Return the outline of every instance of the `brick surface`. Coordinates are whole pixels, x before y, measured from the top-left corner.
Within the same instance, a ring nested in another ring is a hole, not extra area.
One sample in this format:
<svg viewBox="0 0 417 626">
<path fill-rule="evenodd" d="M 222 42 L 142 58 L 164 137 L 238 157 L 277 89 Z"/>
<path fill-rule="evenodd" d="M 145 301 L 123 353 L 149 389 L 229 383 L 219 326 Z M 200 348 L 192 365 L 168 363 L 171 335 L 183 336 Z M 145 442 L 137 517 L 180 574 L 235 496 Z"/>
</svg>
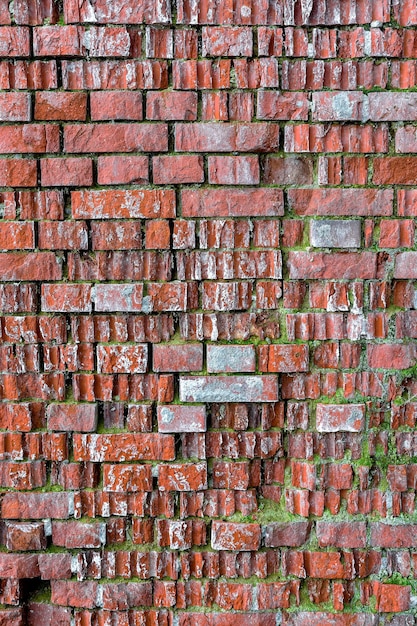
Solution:
<svg viewBox="0 0 417 626">
<path fill-rule="evenodd" d="M 410 626 L 415 622 L 417 446 L 417 245 L 417 8 L 414 0 L 0 0 L 0 626 L 278 626 Z"/>
</svg>

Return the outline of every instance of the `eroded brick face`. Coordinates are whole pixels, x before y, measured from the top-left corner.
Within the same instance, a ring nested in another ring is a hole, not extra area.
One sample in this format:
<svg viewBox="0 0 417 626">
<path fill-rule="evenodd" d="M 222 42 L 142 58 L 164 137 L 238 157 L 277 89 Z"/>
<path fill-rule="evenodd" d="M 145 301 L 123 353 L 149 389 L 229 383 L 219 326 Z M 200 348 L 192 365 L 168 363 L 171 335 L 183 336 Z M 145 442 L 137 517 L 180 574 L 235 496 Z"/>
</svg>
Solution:
<svg viewBox="0 0 417 626">
<path fill-rule="evenodd" d="M 417 206 L 417 2 L 411 0 L 0 0 L 0 608 L 0 626 L 409 626 L 415 623 L 417 563 L 416 491 L 417 487 L 417 254 L 415 235 Z"/>
</svg>

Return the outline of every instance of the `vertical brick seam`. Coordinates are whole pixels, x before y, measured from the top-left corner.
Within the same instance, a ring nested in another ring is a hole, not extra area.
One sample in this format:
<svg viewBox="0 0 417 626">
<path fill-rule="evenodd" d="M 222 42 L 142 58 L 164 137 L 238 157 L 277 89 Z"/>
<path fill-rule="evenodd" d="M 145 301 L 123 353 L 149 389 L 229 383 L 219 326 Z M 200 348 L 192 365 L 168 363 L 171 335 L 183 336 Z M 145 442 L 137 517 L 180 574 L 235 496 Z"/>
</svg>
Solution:
<svg viewBox="0 0 417 626">
<path fill-rule="evenodd" d="M 365 626 L 414 624 L 417 598 L 417 517 L 415 510 L 417 475 L 417 254 L 415 234 L 417 207 L 417 6 L 413 0 L 65 0 L 0 0 L 0 623 L 9 626 Z"/>
</svg>

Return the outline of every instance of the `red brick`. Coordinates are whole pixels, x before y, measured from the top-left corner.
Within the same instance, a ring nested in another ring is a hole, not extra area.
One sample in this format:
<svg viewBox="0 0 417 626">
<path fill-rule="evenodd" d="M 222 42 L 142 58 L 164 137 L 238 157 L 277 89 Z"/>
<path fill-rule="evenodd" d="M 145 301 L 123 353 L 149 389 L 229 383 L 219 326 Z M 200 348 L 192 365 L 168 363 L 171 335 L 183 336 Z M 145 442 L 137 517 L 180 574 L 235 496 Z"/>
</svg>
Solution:
<svg viewBox="0 0 417 626">
<path fill-rule="evenodd" d="M 226 28 L 220 27 L 203 27 L 202 36 L 203 56 L 226 56 L 235 57 L 252 55 L 252 30 L 249 28 L 230 27 Z"/>
<path fill-rule="evenodd" d="M 382 220 L 380 223 L 380 231 L 379 246 L 383 248 L 413 247 L 414 241 L 415 228 L 413 220 Z"/>
<path fill-rule="evenodd" d="M 372 368 L 378 368 L 402 370 L 410 368 L 415 365 L 417 358 L 417 347 L 413 344 L 370 344 L 367 348 L 368 365 Z"/>
<path fill-rule="evenodd" d="M 200 344 L 156 344 L 153 348 L 153 371 L 158 372 L 181 372 L 198 371 L 202 370 L 203 364 L 203 346 Z"/>
<path fill-rule="evenodd" d="M 44 186 L 87 186 L 92 185 L 93 179 L 93 175 L 92 160 L 88 158 L 49 158 L 41 160 L 41 184 Z"/>
<path fill-rule="evenodd" d="M 415 180 L 417 175 L 417 157 L 389 157 L 374 159 L 374 171 L 373 180 L 374 184 L 383 185 L 411 185 L 415 184 Z"/>
<path fill-rule="evenodd" d="M 373 584 L 373 591 L 376 598 L 376 611 L 383 613 L 396 613 L 409 610 L 410 606 L 410 597 L 411 587 L 407 586 L 391 584 L 386 584 L 375 581 Z"/>
<path fill-rule="evenodd" d="M 110 220 L 108 221 L 95 221 L 91 223 L 91 228 L 92 250 L 121 250 L 142 249 L 142 230 L 140 221 Z"/>
<path fill-rule="evenodd" d="M 273 189 L 247 189 L 243 190 L 237 189 L 204 189 L 197 190 L 182 190 L 182 209 L 184 217 L 241 217 L 254 215 L 254 211 L 257 216 L 279 216 L 284 214 L 283 199 L 282 191 Z"/>
<path fill-rule="evenodd" d="M 149 181 L 148 166 L 149 157 L 143 156 L 100 156 L 97 161 L 97 181 L 99 185 L 136 184 L 145 183 Z"/>
<path fill-rule="evenodd" d="M 204 182 L 203 158 L 195 155 L 178 156 L 157 156 L 152 158 L 153 178 L 154 184 L 171 184 L 194 183 Z"/>
<path fill-rule="evenodd" d="M 97 426 L 97 405 L 93 404 L 50 404 L 47 408 L 46 413 L 48 429 L 58 431 L 94 432 Z"/>
<path fill-rule="evenodd" d="M 139 190 L 134 189 L 130 190 L 89 190 L 72 192 L 72 214 L 74 219 L 95 219 L 140 218 L 171 218 L 175 217 L 175 195 L 173 190 L 159 190 L 147 189 Z"/>
<path fill-rule="evenodd" d="M 152 592 L 152 583 L 148 582 L 127 582 L 125 583 L 106 583 L 102 585 L 103 593 L 103 606 L 104 610 L 118 611 L 122 611 L 134 606 L 152 606 Z"/>
<path fill-rule="evenodd" d="M 0 122 L 21 122 L 30 121 L 31 117 L 31 111 L 30 94 L 17 92 L 11 93 L 0 93 Z"/>
<path fill-rule="evenodd" d="M 42 603 L 32 602 L 28 606 L 28 626 L 34 626 L 41 623 L 45 624 L 50 623 L 60 624 L 58 626 L 70 626 L 71 622 L 71 613 L 70 609 L 63 607 L 58 607 Z"/>
<path fill-rule="evenodd" d="M 93 121 L 126 120 L 139 121 L 143 119 L 142 100 L 142 93 L 136 92 L 112 91 L 112 93 L 96 91 L 90 94 L 90 100 L 91 118 Z"/>
<path fill-rule="evenodd" d="M 350 553 L 326 552 L 328 553 L 312 552 L 304 552 L 306 575 L 314 578 L 331 579 L 343 578 L 350 579 L 354 577 L 354 568 L 353 555 Z"/>
<path fill-rule="evenodd" d="M 13 551 L 28 551 L 45 550 L 47 545 L 44 528 L 44 524 L 41 522 L 8 522 L 6 525 L 6 549 Z"/>
<path fill-rule="evenodd" d="M 156 92 L 148 91 L 146 98 L 146 118 L 152 120 L 197 120 L 197 93 L 193 92 L 171 91 L 160 91 Z"/>
<path fill-rule="evenodd" d="M 111 373 L 142 373 L 147 371 L 148 352 L 147 348 L 147 344 L 138 344 L 133 346 L 123 345 L 107 345 L 109 346 L 99 345 L 97 348 L 97 366 L 98 372 Z"/>
<path fill-rule="evenodd" d="M 212 521 L 211 539 L 212 549 L 217 550 L 255 551 L 259 549 L 261 540 L 261 530 L 259 524 L 243 523 L 237 523 L 217 521 Z"/>
<path fill-rule="evenodd" d="M 48 312 L 91 312 L 91 285 L 83 284 L 68 284 L 64 285 L 58 284 L 45 284 L 41 286 L 42 292 L 42 310 Z"/>
<path fill-rule="evenodd" d="M 206 412 L 204 406 L 191 406 L 169 405 L 158 406 L 158 431 L 161 433 L 177 433 L 192 432 L 194 433 L 206 431 Z"/>
<path fill-rule="evenodd" d="M 74 460 L 79 461 L 86 461 L 99 462 L 108 461 L 113 462 L 147 460 L 173 460 L 175 456 L 174 439 L 173 435 L 166 435 L 153 433 L 147 434 L 122 434 L 73 435 L 74 455 Z"/>
<path fill-rule="evenodd" d="M 145 223 L 145 248 L 150 249 L 169 249 L 171 236 L 170 227 L 168 220 L 151 220 Z"/>
<path fill-rule="evenodd" d="M 148 283 L 148 300 L 151 310 L 155 312 L 180 311 L 185 311 L 187 308 L 187 283 L 173 282 L 171 283 Z"/>
<path fill-rule="evenodd" d="M 166 124 L 143 124 L 139 125 L 124 123 L 120 123 L 116 125 L 112 124 L 104 124 L 66 125 L 64 129 L 64 142 L 65 152 L 69 153 L 112 152 L 153 152 L 166 151 L 168 147 L 168 133 Z"/>
<path fill-rule="evenodd" d="M 28 222 L 24 223 L 18 222 L 2 222 L 0 225 L 0 248 L 3 250 L 11 250 L 34 249 L 34 228 L 33 223 Z"/>
<path fill-rule="evenodd" d="M 263 372 L 285 372 L 308 371 L 309 367 L 309 351 L 307 345 L 267 345 L 265 346 L 260 346 L 258 350 L 259 364 L 259 369 Z"/>
<path fill-rule="evenodd" d="M 66 56 L 72 56 L 79 57 L 83 55 L 84 51 L 82 41 L 84 28 L 76 26 L 66 26 L 58 25 L 56 26 L 42 26 L 33 28 L 33 48 L 35 56 L 57 57 Z"/>
<path fill-rule="evenodd" d="M 286 93 L 271 91 L 259 91 L 257 99 L 257 115 L 259 119 L 270 120 L 307 120 L 309 107 L 307 94 L 300 92 Z"/>
<path fill-rule="evenodd" d="M 199 463 L 173 464 L 164 464 L 159 466 L 158 471 L 158 487 L 160 491 L 199 491 L 207 489 L 207 466 L 205 462 Z"/>
<path fill-rule="evenodd" d="M 389 190 L 359 189 L 339 189 L 325 190 L 289 189 L 288 196 L 290 207 L 299 215 L 336 215 L 340 216 L 344 215 L 349 216 L 388 216 L 392 214 L 393 210 L 392 204 L 393 200 L 393 193 Z"/>
<path fill-rule="evenodd" d="M 405 548 L 416 547 L 417 539 L 417 529 L 416 525 L 410 524 L 399 524 L 395 525 L 376 522 L 371 524 L 371 534 L 370 545 L 385 548 Z"/>
<path fill-rule="evenodd" d="M 294 251 L 290 251 L 288 263 L 291 279 L 312 279 L 316 278 L 325 279 L 339 279 L 343 278 L 348 279 L 372 279 L 377 277 L 377 256 L 370 252 L 352 253 L 314 253 Z"/>
<path fill-rule="evenodd" d="M 88 249 L 88 230 L 85 221 L 45 221 L 38 222 L 38 245 L 40 249 L 49 250 L 84 250 Z M 61 287 L 65 291 L 64 286 Z"/>
<path fill-rule="evenodd" d="M 64 492 L 60 493 L 14 493 L 10 492 L 5 494 L 2 503 L 1 511 L 3 519 L 39 519 L 48 518 L 67 519 L 72 514 L 73 504 L 73 494 Z"/>
<path fill-rule="evenodd" d="M 94 608 L 96 604 L 98 585 L 96 581 L 71 581 L 51 580 L 51 602 L 60 605 L 79 608 Z"/>
<path fill-rule="evenodd" d="M 206 123 L 196 123 L 192 125 L 177 123 L 175 127 L 175 150 L 179 152 L 185 151 L 204 152 L 229 152 L 234 151 L 257 152 L 268 152 L 278 148 L 279 129 L 277 125 L 266 123 L 245 123 L 236 124 L 226 123 L 217 125 Z"/>
<path fill-rule="evenodd" d="M 30 41 L 29 28 L 22 26 L 0 26 L 0 57 L 30 57 Z"/>
<path fill-rule="evenodd" d="M 413 252 L 404 252 L 397 254 L 395 259 L 394 278 L 403 279 L 411 279 L 417 277 L 417 253 Z"/>
<path fill-rule="evenodd" d="M 258 156 L 239 156 L 235 157 L 223 156 L 208 156 L 208 165 L 209 183 L 220 185 L 255 185 L 259 184 L 260 177 L 259 164 Z"/>
<path fill-rule="evenodd" d="M 2 553 L 0 556 L 0 578 L 14 578 L 18 579 L 23 578 L 35 578 L 39 576 L 38 558 L 38 554 L 8 554 Z"/>
<path fill-rule="evenodd" d="M 365 406 L 360 404 L 333 405 L 325 404 L 318 404 L 316 407 L 316 427 L 319 432 L 358 432 L 363 431 L 365 415 Z"/>
<path fill-rule="evenodd" d="M 0 127 L 0 154 L 31 153 L 43 153 L 48 152 L 55 153 L 59 151 L 59 125 L 51 124 L 46 125 L 38 124 L 30 125 L 5 125 Z M 35 175 L 31 170 L 21 172 L 22 178 L 26 181 L 30 175 L 32 181 L 28 184 L 21 185 L 13 182 L 13 186 L 35 186 L 36 182 Z M 17 168 L 26 162 L 19 159 L 19 163 L 10 159 L 11 168 L 15 162 Z M 36 164 L 32 161 L 27 161 L 26 168 Z M 2 181 L 0 186 L 6 186 Z"/>
<path fill-rule="evenodd" d="M 63 120 L 68 121 L 85 120 L 87 113 L 87 95 L 83 93 L 43 92 L 35 92 L 35 101 L 34 120 Z"/>
<path fill-rule="evenodd" d="M 58 258 L 52 253 L 46 252 L 40 252 L 36 253 L 0 253 L 0 271 L 3 281 L 18 281 L 22 280 L 31 281 L 60 280 L 62 276 L 62 272 L 61 265 Z"/>
<path fill-rule="evenodd" d="M 139 492 L 146 491 L 152 491 L 152 473 L 150 465 L 115 465 L 103 464 L 103 487 L 104 491 L 115 493 Z"/>
<path fill-rule="evenodd" d="M 7 187 L 34 187 L 37 183 L 37 165 L 36 160 L 22 159 L 2 159 L 3 166 L 0 175 L 0 186 Z"/>
</svg>

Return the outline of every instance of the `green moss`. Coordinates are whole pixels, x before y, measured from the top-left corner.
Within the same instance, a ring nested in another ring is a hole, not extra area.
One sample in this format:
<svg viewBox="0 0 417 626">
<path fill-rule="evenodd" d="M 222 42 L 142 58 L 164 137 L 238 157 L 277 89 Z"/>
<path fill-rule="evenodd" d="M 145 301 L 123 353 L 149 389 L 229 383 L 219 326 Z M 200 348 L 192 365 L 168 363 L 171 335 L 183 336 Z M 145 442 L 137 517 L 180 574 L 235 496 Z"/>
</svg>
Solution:
<svg viewBox="0 0 417 626">
<path fill-rule="evenodd" d="M 265 524 L 272 522 L 288 522 L 299 521 L 304 518 L 291 513 L 286 509 L 284 496 L 282 496 L 279 503 L 273 500 L 261 497 L 259 499 L 259 506 L 255 516 L 258 523 Z"/>
</svg>

